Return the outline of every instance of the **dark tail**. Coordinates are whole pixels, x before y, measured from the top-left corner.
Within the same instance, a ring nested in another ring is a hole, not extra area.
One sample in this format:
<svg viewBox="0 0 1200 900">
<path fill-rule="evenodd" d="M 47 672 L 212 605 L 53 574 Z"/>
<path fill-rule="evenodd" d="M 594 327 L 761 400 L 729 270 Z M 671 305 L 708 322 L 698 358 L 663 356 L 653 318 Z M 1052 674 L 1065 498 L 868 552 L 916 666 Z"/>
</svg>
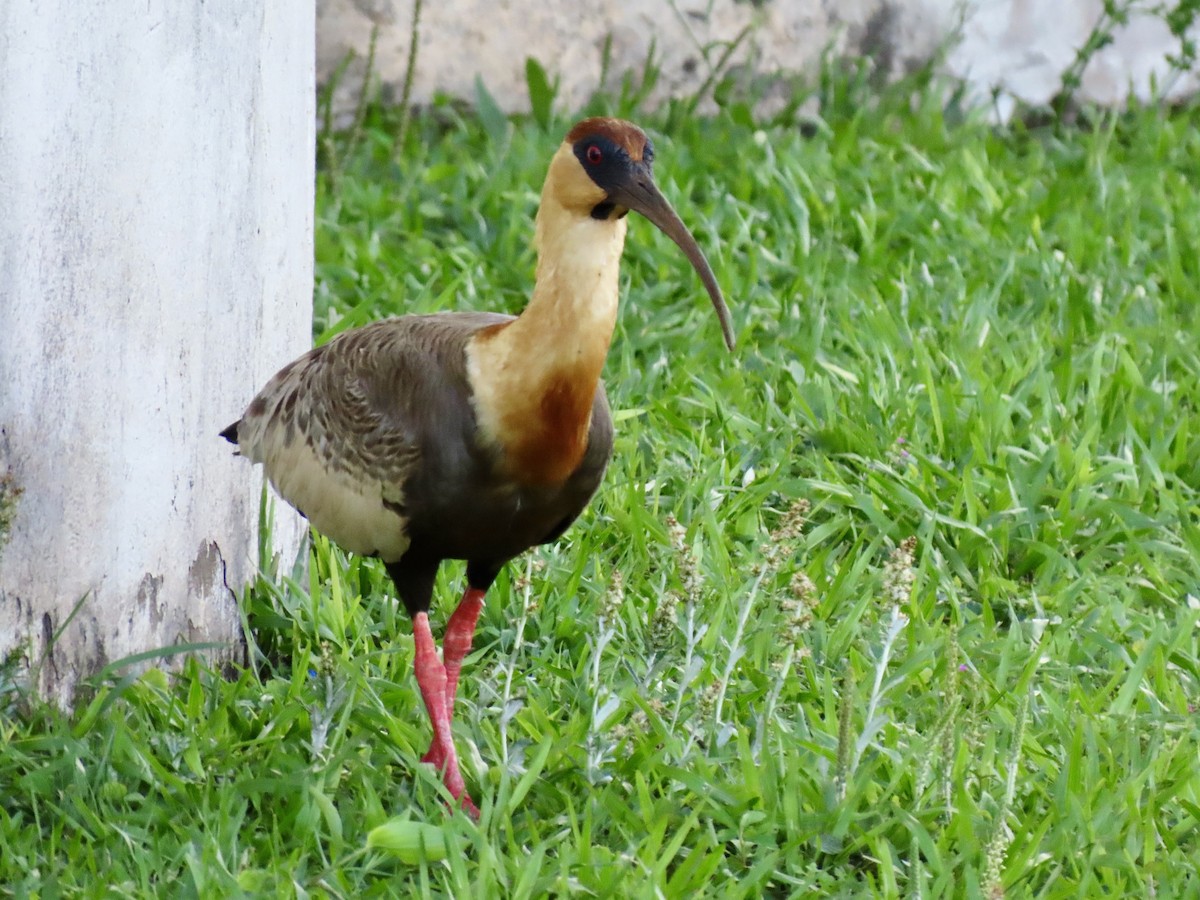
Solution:
<svg viewBox="0 0 1200 900">
<path fill-rule="evenodd" d="M 238 437 L 238 427 L 240 424 L 240 420 L 239 420 L 220 432 L 220 436 L 236 446 L 239 442 Z"/>
</svg>

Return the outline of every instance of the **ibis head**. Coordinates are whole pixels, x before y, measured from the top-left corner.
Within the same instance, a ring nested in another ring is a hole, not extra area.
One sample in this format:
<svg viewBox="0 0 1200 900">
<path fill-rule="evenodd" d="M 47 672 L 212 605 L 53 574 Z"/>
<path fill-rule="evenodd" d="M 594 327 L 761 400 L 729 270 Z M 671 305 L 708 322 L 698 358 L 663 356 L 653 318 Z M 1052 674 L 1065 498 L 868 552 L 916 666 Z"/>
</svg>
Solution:
<svg viewBox="0 0 1200 900">
<path fill-rule="evenodd" d="M 600 220 L 621 219 L 631 210 L 642 214 L 675 242 L 695 268 L 708 292 L 718 316 L 727 348 L 733 349 L 735 342 L 730 314 L 711 268 L 694 237 L 656 185 L 652 170 L 654 154 L 652 142 L 641 129 L 629 122 L 610 118 L 590 118 L 577 123 L 567 135 L 563 146 L 552 162 L 549 183 L 553 184 L 558 202 L 571 211 Z"/>
</svg>

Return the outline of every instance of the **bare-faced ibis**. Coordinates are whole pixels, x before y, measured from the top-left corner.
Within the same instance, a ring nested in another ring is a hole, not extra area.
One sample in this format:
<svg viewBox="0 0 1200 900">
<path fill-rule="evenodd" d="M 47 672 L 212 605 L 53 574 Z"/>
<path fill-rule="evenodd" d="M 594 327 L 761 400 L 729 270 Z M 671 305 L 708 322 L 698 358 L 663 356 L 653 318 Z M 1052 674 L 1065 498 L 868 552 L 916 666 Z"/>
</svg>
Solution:
<svg viewBox="0 0 1200 900">
<path fill-rule="evenodd" d="M 461 666 L 470 647 L 486 591 L 507 561 L 536 545 L 555 541 L 580 514 L 599 485 L 611 454 L 614 428 L 600 377 L 617 316 L 619 267 L 629 210 L 639 211 L 683 250 L 708 290 L 730 349 L 734 343 L 730 314 L 700 247 L 652 180 L 653 145 L 637 126 L 614 118 L 590 118 L 575 124 L 551 160 L 536 218 L 537 280 L 527 308 L 517 317 L 485 312 L 454 312 L 393 318 L 346 331 L 282 368 L 250 403 L 242 418 L 221 433 L 248 459 L 261 464 L 275 489 L 319 530 L 350 552 L 381 558 L 414 624 L 415 676 L 433 728 L 432 743 L 422 760 L 437 766 L 452 797 L 474 815 L 478 811 L 465 790 L 452 740 L 451 723 Z M 435 572 L 444 559 L 466 560 L 467 587 L 446 625 L 440 662 L 428 618 Z"/>
</svg>

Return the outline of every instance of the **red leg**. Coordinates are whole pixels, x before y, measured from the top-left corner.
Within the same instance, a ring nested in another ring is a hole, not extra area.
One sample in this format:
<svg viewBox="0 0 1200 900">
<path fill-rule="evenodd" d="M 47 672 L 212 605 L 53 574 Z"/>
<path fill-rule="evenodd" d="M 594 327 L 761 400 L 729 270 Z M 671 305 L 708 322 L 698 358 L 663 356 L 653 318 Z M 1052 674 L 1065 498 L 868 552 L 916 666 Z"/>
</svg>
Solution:
<svg viewBox="0 0 1200 900">
<path fill-rule="evenodd" d="M 478 810 L 466 793 L 453 743 L 446 698 L 447 680 L 446 671 L 439 660 L 426 613 L 417 613 L 413 620 L 415 650 L 414 671 L 433 729 L 433 741 L 429 752 L 422 758 L 422 762 L 431 762 L 442 771 L 444 783 L 451 794 L 471 815 L 478 817 Z"/>
<path fill-rule="evenodd" d="M 478 618 L 482 609 L 485 591 L 468 587 L 455 611 L 448 620 L 443 640 L 443 657 L 446 676 L 446 703 L 447 715 L 452 718 L 462 661 L 470 650 Z"/>
</svg>

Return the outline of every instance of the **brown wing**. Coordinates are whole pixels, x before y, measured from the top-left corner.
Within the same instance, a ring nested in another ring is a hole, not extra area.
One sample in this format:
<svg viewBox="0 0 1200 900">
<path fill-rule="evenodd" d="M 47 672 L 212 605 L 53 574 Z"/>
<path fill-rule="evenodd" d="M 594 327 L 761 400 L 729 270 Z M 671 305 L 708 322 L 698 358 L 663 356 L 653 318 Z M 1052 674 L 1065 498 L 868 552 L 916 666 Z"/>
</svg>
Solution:
<svg viewBox="0 0 1200 900">
<path fill-rule="evenodd" d="M 465 344 L 475 331 L 510 318 L 487 313 L 453 313 L 390 319 L 348 331 L 297 359 L 274 376 L 250 405 L 236 429 L 239 452 L 262 465 L 276 490 L 319 530 L 350 551 L 397 560 L 409 546 L 405 508 L 406 487 L 436 442 L 440 454 L 470 453 L 465 445 L 473 424 L 464 359 Z"/>
</svg>

